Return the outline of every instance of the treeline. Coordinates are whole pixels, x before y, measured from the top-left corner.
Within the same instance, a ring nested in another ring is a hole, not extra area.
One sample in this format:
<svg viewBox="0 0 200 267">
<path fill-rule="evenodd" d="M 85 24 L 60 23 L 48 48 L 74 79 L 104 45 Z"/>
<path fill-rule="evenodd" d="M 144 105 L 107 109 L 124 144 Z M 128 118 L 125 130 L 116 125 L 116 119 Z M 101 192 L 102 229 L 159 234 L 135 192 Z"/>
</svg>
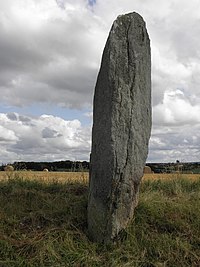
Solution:
<svg viewBox="0 0 200 267">
<path fill-rule="evenodd" d="M 66 160 L 66 161 L 46 162 L 15 162 L 12 164 L 8 164 L 12 166 L 13 166 L 14 170 L 27 170 L 38 171 L 42 171 L 45 169 L 47 169 L 49 171 L 59 171 L 57 172 L 64 171 L 74 171 L 72 172 L 81 171 L 89 171 L 89 162 L 85 161 L 74 161 Z M 5 167 L 5 165 L 2 165 L 0 168 L 1 171 L 3 171 Z"/>
<path fill-rule="evenodd" d="M 154 173 L 170 173 L 177 172 L 188 173 L 192 173 L 196 174 L 200 173 L 200 162 L 185 162 L 183 163 L 178 161 L 175 163 L 148 163 L 145 165 L 149 166 Z"/>
<path fill-rule="evenodd" d="M 89 162 L 85 161 L 75 161 L 65 160 L 67 161 L 45 162 L 15 162 L 12 164 L 7 164 L 14 168 L 14 170 L 22 170 L 43 171 L 44 169 L 48 169 L 48 171 L 55 171 L 60 172 L 64 171 L 68 172 L 89 171 Z M 148 163 L 145 165 L 149 166 L 154 173 L 171 173 L 179 171 L 179 172 L 188 173 L 200 173 L 200 162 L 185 163 L 177 162 L 175 163 Z M 6 165 L 2 165 L 1 167 L 0 165 L 0 171 L 3 171 Z"/>
</svg>

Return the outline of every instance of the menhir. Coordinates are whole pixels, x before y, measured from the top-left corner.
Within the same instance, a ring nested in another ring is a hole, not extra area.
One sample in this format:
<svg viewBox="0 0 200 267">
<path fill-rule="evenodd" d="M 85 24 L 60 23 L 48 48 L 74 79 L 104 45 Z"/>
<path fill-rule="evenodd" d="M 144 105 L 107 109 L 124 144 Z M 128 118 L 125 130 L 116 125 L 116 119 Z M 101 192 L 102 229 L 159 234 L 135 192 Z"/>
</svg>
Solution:
<svg viewBox="0 0 200 267">
<path fill-rule="evenodd" d="M 151 126 L 151 63 L 150 42 L 143 18 L 138 13 L 132 13 L 119 16 L 112 26 L 103 54 L 101 65 L 96 84 L 94 99 L 94 106 L 92 138 L 92 147 L 89 189 L 88 212 L 88 226 L 89 236 L 93 241 L 107 243 L 115 239 L 121 230 L 125 228 L 133 216 L 135 208 L 138 202 L 138 196 L 139 188 L 148 152 L 148 144 L 150 136 Z"/>
</svg>

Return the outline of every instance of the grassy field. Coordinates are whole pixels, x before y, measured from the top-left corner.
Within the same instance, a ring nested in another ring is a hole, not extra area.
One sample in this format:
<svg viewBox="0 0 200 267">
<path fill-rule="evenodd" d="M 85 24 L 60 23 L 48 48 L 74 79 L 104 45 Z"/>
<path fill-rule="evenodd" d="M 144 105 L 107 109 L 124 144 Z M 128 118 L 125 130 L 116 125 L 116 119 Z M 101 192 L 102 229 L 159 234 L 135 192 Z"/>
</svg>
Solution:
<svg viewBox="0 0 200 267">
<path fill-rule="evenodd" d="M 27 180 L 32 180 L 47 183 L 57 182 L 61 183 L 70 182 L 80 181 L 84 183 L 87 183 L 89 178 L 89 173 L 87 172 L 48 172 L 40 171 L 42 172 L 30 171 L 24 171 L 6 172 L 2 171 L 1 173 L 0 171 L 0 181 L 4 181 L 13 178 L 20 178 Z"/>
<path fill-rule="evenodd" d="M 0 267 L 43 267 L 63 267 L 67 266 L 82 267 L 104 266 L 121 267 L 125 266 L 164 267 L 200 266 L 200 176 L 176 174 L 172 175 L 156 175 L 148 174 L 144 176 L 141 188 L 139 205 L 135 211 L 135 215 L 129 227 L 123 232 L 119 241 L 112 245 L 106 246 L 90 242 L 87 237 L 87 210 L 88 174 L 84 173 L 16 172 L 12 173 L 0 172 Z"/>
</svg>

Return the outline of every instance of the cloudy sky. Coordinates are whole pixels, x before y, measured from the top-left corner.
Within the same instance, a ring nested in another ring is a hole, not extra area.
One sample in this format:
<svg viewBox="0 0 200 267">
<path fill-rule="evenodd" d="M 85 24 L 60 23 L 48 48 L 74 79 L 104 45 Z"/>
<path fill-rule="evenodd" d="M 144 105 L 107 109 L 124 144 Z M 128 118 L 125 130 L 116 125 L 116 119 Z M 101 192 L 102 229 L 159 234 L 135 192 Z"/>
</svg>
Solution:
<svg viewBox="0 0 200 267">
<path fill-rule="evenodd" d="M 152 57 L 152 89 L 153 125 L 148 162 L 175 162 L 177 159 L 184 162 L 189 161 L 200 161 L 200 24 L 200 0 L 170 0 L 166 1 L 154 0 L 58 0 L 7 0 L 0 3 L 0 164 L 9 162 L 22 161 L 88 160 L 91 146 L 92 104 L 94 88 L 104 46 L 113 20 L 120 14 L 136 11 L 142 15 L 146 22 L 151 41 Z"/>
</svg>

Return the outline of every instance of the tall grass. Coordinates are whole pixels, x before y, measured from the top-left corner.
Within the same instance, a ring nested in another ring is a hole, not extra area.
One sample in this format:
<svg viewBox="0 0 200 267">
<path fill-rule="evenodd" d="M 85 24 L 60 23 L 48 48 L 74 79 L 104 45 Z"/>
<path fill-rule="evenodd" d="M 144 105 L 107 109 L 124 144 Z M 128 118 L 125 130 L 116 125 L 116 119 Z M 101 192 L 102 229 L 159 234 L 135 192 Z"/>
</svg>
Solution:
<svg viewBox="0 0 200 267">
<path fill-rule="evenodd" d="M 134 218 L 128 228 L 121 235 L 120 239 L 112 245 L 106 246 L 90 242 L 87 237 L 87 202 L 88 186 L 86 180 L 60 182 L 56 179 L 47 182 L 36 179 L 26 179 L 20 174 L 0 181 L 0 267 L 36 267 L 50 266 L 54 267 L 75 266 L 91 267 L 96 266 L 126 267 L 143 266 L 168 266 L 172 267 L 193 266 L 200 266 L 200 179 L 190 180 L 181 177 L 168 180 L 144 180 L 141 187 L 139 205 L 136 210 Z"/>
</svg>

